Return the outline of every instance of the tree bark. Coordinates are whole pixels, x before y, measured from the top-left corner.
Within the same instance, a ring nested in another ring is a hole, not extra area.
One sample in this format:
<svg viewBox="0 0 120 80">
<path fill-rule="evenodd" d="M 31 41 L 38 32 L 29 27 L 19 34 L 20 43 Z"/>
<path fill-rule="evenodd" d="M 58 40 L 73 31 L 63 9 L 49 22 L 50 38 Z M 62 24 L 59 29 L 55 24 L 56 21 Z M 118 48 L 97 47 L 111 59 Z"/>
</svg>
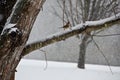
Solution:
<svg viewBox="0 0 120 80">
<path fill-rule="evenodd" d="M 11 74 L 10 80 L 15 80 L 15 72 L 13 72 L 12 76 Z"/>
<path fill-rule="evenodd" d="M 90 39 L 89 41 L 90 35 L 84 34 L 82 40 L 80 41 L 82 41 L 79 47 L 80 51 L 79 49 L 80 52 L 79 53 L 78 66 L 78 68 L 84 69 L 85 67 L 85 55 L 87 47 L 87 44 L 88 46 Z"/>
<path fill-rule="evenodd" d="M 7 32 L 6 33 L 1 35 L 0 40 L 1 44 L 0 45 L 0 80 L 10 80 L 10 79 L 12 75 L 16 70 L 16 68 L 21 58 L 21 54 L 24 48 L 27 41 L 32 28 L 36 18 L 39 12 L 42 7 L 42 6 L 45 1 L 46 0 L 18 0 L 17 5 L 16 3 L 15 9 L 12 10 L 15 12 L 12 12 L 11 17 L 10 21 L 9 19 L 9 24 L 17 24 L 14 27 L 18 29 L 18 32 L 14 33 L 17 35 L 13 36 Z M 4 31 L 5 33 L 5 30 Z"/>
</svg>

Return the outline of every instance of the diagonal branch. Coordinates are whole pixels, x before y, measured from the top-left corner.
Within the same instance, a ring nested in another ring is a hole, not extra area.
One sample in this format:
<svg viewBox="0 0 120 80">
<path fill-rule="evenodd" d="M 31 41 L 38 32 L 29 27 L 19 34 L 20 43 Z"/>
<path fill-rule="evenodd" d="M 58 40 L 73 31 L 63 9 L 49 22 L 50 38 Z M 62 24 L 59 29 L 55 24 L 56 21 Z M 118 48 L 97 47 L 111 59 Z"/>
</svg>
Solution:
<svg viewBox="0 0 120 80">
<path fill-rule="evenodd" d="M 109 37 L 116 36 L 120 36 L 120 34 L 108 34 L 104 35 L 93 35 L 91 36 L 98 37 Z"/>
<path fill-rule="evenodd" d="M 77 34 L 84 33 L 89 31 L 89 32 L 97 30 L 108 27 L 112 27 L 110 26 L 113 25 L 117 23 L 120 23 L 120 13 L 115 16 L 110 17 L 102 20 L 94 21 L 88 21 L 83 24 L 84 23 L 80 24 L 79 24 L 72 28 L 73 29 L 66 30 L 62 32 L 57 33 L 50 36 L 45 39 L 40 40 L 40 41 L 29 44 L 27 44 L 22 53 L 23 57 L 24 56 L 30 52 L 31 52 L 37 49 L 44 47 L 48 45 L 59 41 L 64 40 Z"/>
<path fill-rule="evenodd" d="M 100 48 L 99 46 L 94 39 L 92 35 L 91 38 L 96 47 L 101 54 L 104 58 L 107 63 L 108 66 L 112 74 L 113 74 L 112 70 L 110 66 L 110 62 L 109 61 L 103 52 Z"/>
</svg>

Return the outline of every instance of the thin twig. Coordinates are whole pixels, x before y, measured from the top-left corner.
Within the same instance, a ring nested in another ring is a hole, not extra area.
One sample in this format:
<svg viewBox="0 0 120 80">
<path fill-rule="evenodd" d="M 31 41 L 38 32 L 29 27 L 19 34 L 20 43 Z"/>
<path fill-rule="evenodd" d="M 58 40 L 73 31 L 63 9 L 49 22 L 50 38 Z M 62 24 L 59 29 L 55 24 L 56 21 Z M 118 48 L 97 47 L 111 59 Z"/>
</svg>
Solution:
<svg viewBox="0 0 120 80">
<path fill-rule="evenodd" d="M 120 36 L 120 34 L 109 34 L 105 35 L 93 35 L 91 36 L 98 37 L 107 37 L 116 36 Z"/>
<path fill-rule="evenodd" d="M 117 17 L 116 14 L 114 7 L 112 7 L 112 10 L 116 18 Z M 111 0 L 109 0 L 109 2 L 112 2 Z M 114 1 L 114 0 L 113 0 Z M 114 3 L 114 2 L 113 2 Z"/>
<path fill-rule="evenodd" d="M 55 7 L 53 6 L 51 6 L 51 7 L 53 11 L 50 12 L 57 17 L 62 20 L 63 19 L 57 11 Z"/>
<path fill-rule="evenodd" d="M 65 18 L 64 13 L 65 15 L 65 0 L 63 0 L 63 25 L 64 27 Z"/>
<path fill-rule="evenodd" d="M 99 46 L 96 42 L 92 36 L 91 37 L 91 38 L 93 42 L 99 51 L 102 55 L 106 61 L 109 68 L 112 74 L 113 74 L 112 70 L 110 66 L 110 64 L 107 58 L 104 54 L 102 50 L 101 50 Z"/>
<path fill-rule="evenodd" d="M 44 69 L 45 70 L 46 70 L 48 65 L 47 58 L 46 51 L 39 49 L 39 51 L 43 52 L 45 57 L 46 65 Z"/>
</svg>

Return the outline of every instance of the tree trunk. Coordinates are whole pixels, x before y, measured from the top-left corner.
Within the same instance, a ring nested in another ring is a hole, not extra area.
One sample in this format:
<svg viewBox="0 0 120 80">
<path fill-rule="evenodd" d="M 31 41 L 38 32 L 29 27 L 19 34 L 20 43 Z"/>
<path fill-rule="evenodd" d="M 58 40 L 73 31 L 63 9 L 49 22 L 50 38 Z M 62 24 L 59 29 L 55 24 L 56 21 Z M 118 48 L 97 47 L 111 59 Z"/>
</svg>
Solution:
<svg viewBox="0 0 120 80">
<path fill-rule="evenodd" d="M 15 80 L 15 73 L 14 71 L 10 79 L 11 80 Z"/>
<path fill-rule="evenodd" d="M 11 16 L 7 23 L 12 24 L 17 24 L 12 28 L 17 28 L 17 31 L 13 33 L 9 33 L 9 29 L 4 30 L 4 31 L 0 38 L 0 80 L 11 80 L 12 78 L 12 74 L 14 77 L 14 74 L 16 70 L 16 68 L 21 59 L 21 54 L 25 46 L 27 41 L 32 28 L 36 18 L 39 12 L 42 7 L 42 6 L 45 1 L 46 0 L 18 0 L 17 5 L 16 3 L 15 9 L 12 10 L 15 12 L 12 12 Z M 12 29 L 11 27 L 10 29 Z"/>
<path fill-rule="evenodd" d="M 79 55 L 78 64 L 78 68 L 84 69 L 85 67 L 85 55 L 87 47 L 88 44 L 90 40 L 89 39 L 90 36 L 86 34 L 84 34 L 81 41 L 82 41 L 79 47 L 80 50 Z"/>
</svg>

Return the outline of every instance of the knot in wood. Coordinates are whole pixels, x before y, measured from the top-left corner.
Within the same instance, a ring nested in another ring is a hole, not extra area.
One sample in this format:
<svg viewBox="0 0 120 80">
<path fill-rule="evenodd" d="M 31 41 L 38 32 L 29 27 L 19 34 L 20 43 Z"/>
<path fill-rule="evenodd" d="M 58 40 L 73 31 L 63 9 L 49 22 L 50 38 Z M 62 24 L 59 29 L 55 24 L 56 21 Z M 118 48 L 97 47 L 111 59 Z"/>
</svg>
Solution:
<svg viewBox="0 0 120 80">
<path fill-rule="evenodd" d="M 4 30 L 4 32 L 2 36 L 2 39 L 5 40 L 10 43 L 15 47 L 15 46 L 19 46 L 20 44 L 20 43 L 22 36 L 22 32 L 16 27 L 11 27 L 13 28 L 8 28 Z"/>
</svg>

